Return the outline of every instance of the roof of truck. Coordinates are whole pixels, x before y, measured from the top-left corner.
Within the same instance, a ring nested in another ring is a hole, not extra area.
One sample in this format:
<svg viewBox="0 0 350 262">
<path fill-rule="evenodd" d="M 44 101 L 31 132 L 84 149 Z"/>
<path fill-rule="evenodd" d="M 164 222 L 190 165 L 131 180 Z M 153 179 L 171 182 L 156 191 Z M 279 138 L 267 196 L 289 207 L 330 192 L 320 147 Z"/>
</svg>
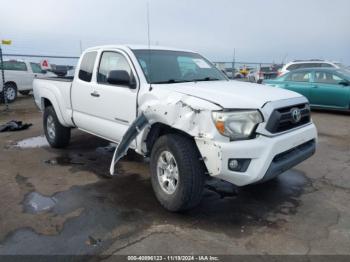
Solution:
<svg viewBox="0 0 350 262">
<path fill-rule="evenodd" d="M 155 45 L 151 45 L 150 47 L 147 45 L 136 45 L 129 44 L 125 45 L 105 45 L 97 46 L 86 49 L 86 51 L 89 51 L 103 49 L 121 49 L 140 50 L 145 50 L 149 49 L 154 50 L 166 50 L 177 51 L 190 52 L 194 52 L 194 51 L 183 49 L 175 48 L 171 47 L 167 47 Z"/>
</svg>

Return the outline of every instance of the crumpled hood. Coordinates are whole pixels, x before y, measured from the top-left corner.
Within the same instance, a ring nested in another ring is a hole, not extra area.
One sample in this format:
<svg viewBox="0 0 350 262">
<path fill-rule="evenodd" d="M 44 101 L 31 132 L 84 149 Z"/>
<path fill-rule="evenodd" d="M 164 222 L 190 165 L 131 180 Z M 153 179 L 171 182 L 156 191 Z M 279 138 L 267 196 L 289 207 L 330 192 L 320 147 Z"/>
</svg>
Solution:
<svg viewBox="0 0 350 262">
<path fill-rule="evenodd" d="M 162 89 L 166 88 L 170 91 L 177 92 L 200 98 L 219 105 L 224 108 L 251 109 L 260 108 L 267 102 L 300 97 L 302 96 L 300 94 L 287 90 L 275 87 L 267 86 L 263 85 L 237 81 L 209 81 L 205 82 L 191 82 L 163 85 L 155 85 Z"/>
</svg>

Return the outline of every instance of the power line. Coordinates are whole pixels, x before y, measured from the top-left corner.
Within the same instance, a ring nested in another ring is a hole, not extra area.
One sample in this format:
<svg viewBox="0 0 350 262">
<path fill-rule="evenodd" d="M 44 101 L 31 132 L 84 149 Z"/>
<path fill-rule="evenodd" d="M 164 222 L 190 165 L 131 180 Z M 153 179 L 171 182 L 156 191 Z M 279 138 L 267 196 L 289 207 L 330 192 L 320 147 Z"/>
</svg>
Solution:
<svg viewBox="0 0 350 262">
<path fill-rule="evenodd" d="M 6 53 L 8 54 L 3 54 L 3 56 L 16 57 L 31 57 L 48 58 L 57 58 L 74 59 L 79 59 L 79 56 L 67 56 L 51 55 L 42 55 L 26 54 L 12 54 Z"/>
</svg>

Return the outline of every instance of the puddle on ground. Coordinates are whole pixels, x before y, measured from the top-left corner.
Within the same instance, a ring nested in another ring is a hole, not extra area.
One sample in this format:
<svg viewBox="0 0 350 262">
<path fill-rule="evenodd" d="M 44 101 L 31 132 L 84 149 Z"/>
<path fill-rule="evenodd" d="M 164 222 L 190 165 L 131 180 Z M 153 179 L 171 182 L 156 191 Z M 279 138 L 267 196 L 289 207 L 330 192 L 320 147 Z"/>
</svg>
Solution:
<svg viewBox="0 0 350 262">
<path fill-rule="evenodd" d="M 44 196 L 39 193 L 35 192 L 30 192 L 25 198 L 24 203 L 23 201 L 24 212 L 33 214 L 47 211 L 51 210 L 56 204 L 58 200 L 53 197 L 48 197 Z"/>
<path fill-rule="evenodd" d="M 61 157 L 57 157 L 52 159 L 44 160 L 44 163 L 50 165 L 54 165 L 52 166 L 59 165 L 63 166 L 72 165 L 84 165 L 85 163 L 86 162 L 82 161 L 75 160 L 70 157 L 67 157 L 63 156 Z"/>
<path fill-rule="evenodd" d="M 288 222 L 287 217 L 296 213 L 301 202 L 300 197 L 308 188 L 310 183 L 303 173 L 293 170 L 286 172 L 275 180 L 263 184 L 240 188 L 231 186 L 220 181 L 211 181 L 205 190 L 202 202 L 196 209 L 180 214 L 170 213 L 160 206 L 154 196 L 149 178 L 144 175 L 129 173 L 125 168 L 125 174 L 108 179 L 101 179 L 97 183 L 80 186 L 74 186 L 67 191 L 59 192 L 48 198 L 43 196 L 47 204 L 43 207 L 58 216 L 65 215 L 78 209 L 83 209 L 81 215 L 67 220 L 59 234 L 51 236 L 41 235 L 30 229 L 19 229 L 11 233 L 0 246 L 0 254 L 75 254 L 77 249 L 82 254 L 97 254 L 108 248 L 116 239 L 134 235 L 154 225 L 171 225 L 175 227 L 189 228 L 224 234 L 234 238 L 239 238 L 251 235 L 257 228 L 278 229 Z M 75 168 L 85 168 L 85 166 L 76 165 Z M 132 163 L 136 165 L 145 165 L 142 163 Z"/>
<path fill-rule="evenodd" d="M 231 197 L 237 196 L 238 192 L 238 187 L 237 187 L 230 183 L 225 181 L 213 178 L 210 178 L 206 183 L 206 189 L 217 193 L 220 197 L 220 198 Z"/>
<path fill-rule="evenodd" d="M 118 145 L 114 143 L 110 143 L 106 146 L 100 146 L 96 148 L 96 152 L 100 154 L 108 154 L 108 155 L 114 152 L 117 146 Z"/>
<path fill-rule="evenodd" d="M 34 148 L 45 147 L 49 146 L 49 145 L 45 137 L 46 136 L 36 136 L 38 137 L 34 137 L 22 140 L 17 142 L 17 144 L 15 144 L 15 147 L 22 148 Z"/>
</svg>

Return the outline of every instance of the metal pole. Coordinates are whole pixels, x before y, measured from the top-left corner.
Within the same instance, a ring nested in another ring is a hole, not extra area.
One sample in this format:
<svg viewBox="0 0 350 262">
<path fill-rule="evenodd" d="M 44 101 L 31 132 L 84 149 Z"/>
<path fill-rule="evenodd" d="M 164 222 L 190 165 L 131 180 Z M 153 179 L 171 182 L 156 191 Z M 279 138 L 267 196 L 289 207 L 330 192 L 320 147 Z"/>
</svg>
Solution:
<svg viewBox="0 0 350 262">
<path fill-rule="evenodd" d="M 5 111 L 8 111 L 9 109 L 7 98 L 7 90 L 5 88 L 5 77 L 4 70 L 3 55 L 1 45 L 0 46 L 0 63 L 1 67 L 2 81 L 2 91 L 4 102 L 6 107 Z"/>
<path fill-rule="evenodd" d="M 234 78 L 234 76 L 236 69 L 235 71 L 236 56 L 236 49 L 234 48 L 233 60 L 232 65 L 232 78 Z"/>
</svg>

